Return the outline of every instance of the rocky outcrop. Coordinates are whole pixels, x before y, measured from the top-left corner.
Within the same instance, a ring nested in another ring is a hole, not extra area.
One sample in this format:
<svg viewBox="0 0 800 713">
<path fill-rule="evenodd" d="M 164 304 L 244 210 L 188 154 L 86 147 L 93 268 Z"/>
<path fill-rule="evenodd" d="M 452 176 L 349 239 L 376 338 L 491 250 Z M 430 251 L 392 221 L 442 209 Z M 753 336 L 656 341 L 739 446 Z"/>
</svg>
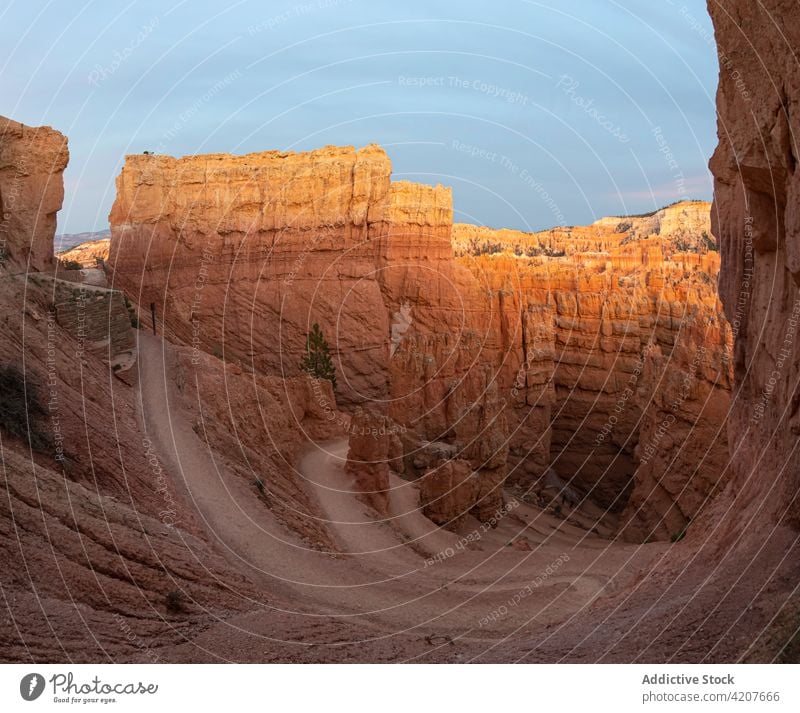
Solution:
<svg viewBox="0 0 800 713">
<path fill-rule="evenodd" d="M 220 613 L 243 608 L 234 587 L 256 601 L 263 595 L 211 548 L 190 508 L 185 507 L 140 427 L 135 392 L 128 377 L 134 354 L 134 331 L 121 293 L 75 285 L 52 277 L 55 214 L 62 202 L 62 172 L 67 159 L 65 137 L 49 129 L 31 129 L 7 120 L 0 129 L 0 187 L 4 209 L 5 273 L 0 281 L 0 309 L 4 315 L 0 348 L 1 387 L 0 458 L 3 464 L 4 494 L 0 507 L 0 581 L 9 607 L 0 630 L 4 660 L 88 661 L 111 657 L 159 660 L 151 642 L 181 641 L 212 609 Z M 170 598 L 180 604 L 180 616 L 169 610 Z"/>
<path fill-rule="evenodd" d="M 572 228 L 530 235 L 455 225 L 454 242 L 464 254 L 459 258 L 491 292 L 504 337 L 504 364 L 497 374 L 497 387 L 507 396 L 513 481 L 538 484 L 536 479 L 551 469 L 585 497 L 618 514 L 623 537 L 634 540 L 667 539 L 683 530 L 709 498 L 724 471 L 728 455 L 723 423 L 730 399 L 730 332 L 714 290 L 720 262 L 709 224 L 709 204 L 696 202 L 677 204 L 648 216 L 604 219 L 586 228 Z"/>
<path fill-rule="evenodd" d="M 423 441 L 460 440 L 466 446 L 473 434 L 454 430 L 453 405 L 480 402 L 486 383 L 482 359 L 500 363 L 495 353 L 501 348 L 483 292 L 468 270 L 454 262 L 450 238 L 452 211 L 450 189 L 390 181 L 391 163 L 381 148 L 370 145 L 363 149 L 329 147 L 303 154 L 272 152 L 243 156 L 211 155 L 176 159 L 160 156 L 129 156 L 117 182 L 117 197 L 111 213 L 112 238 L 109 262 L 115 287 L 120 287 L 139 305 L 141 321 L 149 327 L 151 303 L 168 338 L 245 365 L 262 374 L 288 376 L 298 374 L 309 326 L 319 322 L 330 346 L 337 373 L 337 402 L 350 408 L 362 403 L 387 401 L 387 416 Z M 493 495 L 500 470 L 490 466 Z"/>
<path fill-rule="evenodd" d="M 48 127 L 33 128 L 0 116 L 0 266 L 12 272 L 46 271 L 53 266 L 53 241 L 56 225 L 56 213 L 61 208 L 64 196 L 63 173 L 69 158 L 66 136 Z"/>
<path fill-rule="evenodd" d="M 53 283 L 53 305 L 56 322 L 78 342 L 78 356 L 85 350 L 93 352 L 109 363 L 116 374 L 129 369 L 135 361 L 136 347 L 131 313 L 126 305 L 124 296 L 121 292 L 87 285 L 81 286 L 58 280 Z"/>
<path fill-rule="evenodd" d="M 362 500 L 371 506 L 381 515 L 386 515 L 389 510 L 389 461 L 390 441 L 392 433 L 387 417 L 372 410 L 358 407 L 353 415 L 350 426 L 349 446 L 345 470 L 354 480 L 354 491 L 358 493 Z"/>
<path fill-rule="evenodd" d="M 781 521 L 800 528 L 800 464 L 796 450 L 800 433 L 800 221 L 800 176 L 797 171 L 800 97 L 796 52 L 800 39 L 797 3 L 780 0 L 769 0 L 755 5 L 738 0 L 722 0 L 709 4 L 719 46 L 721 71 L 717 98 L 719 144 L 710 164 L 715 177 L 715 201 L 712 212 L 713 232 L 720 238 L 722 257 L 720 294 L 735 336 L 734 367 L 737 391 L 729 420 L 735 500 L 731 507 L 738 516 L 732 526 L 765 528 Z"/>
<path fill-rule="evenodd" d="M 502 488 L 507 477 L 527 488 L 551 468 L 603 508 L 622 516 L 623 535 L 632 539 L 668 538 L 685 527 L 713 490 L 728 448 L 717 423 L 728 404 L 730 333 L 713 289 L 720 262 L 710 230 L 709 204 L 686 201 L 648 215 L 603 219 L 593 225 L 531 234 L 453 224 L 449 189 L 390 181 L 391 163 L 379 147 L 359 149 L 330 147 L 302 154 L 271 152 L 241 156 L 130 156 L 118 180 L 118 192 L 111 216 L 113 281 L 141 306 L 140 316 L 146 325 L 153 302 L 169 337 L 273 376 L 297 374 L 309 325 L 319 322 L 331 346 L 338 377 L 337 401 L 345 407 L 385 401 L 387 417 L 410 432 L 402 439 L 411 458 L 396 456 L 408 478 L 418 477 L 435 463 L 418 468 L 412 464 L 430 443 L 446 443 L 480 475 L 480 519 L 502 508 Z M 693 463 L 690 486 L 674 467 Z"/>
<path fill-rule="evenodd" d="M 330 147 L 305 154 L 270 152 L 245 156 L 211 155 L 176 159 L 164 156 L 129 156 L 117 181 L 117 196 L 110 216 L 112 239 L 109 260 L 115 283 L 144 308 L 141 317 L 147 325 L 152 302 L 169 338 L 249 365 L 261 373 L 299 375 L 299 364 L 310 324 L 319 322 L 332 349 L 344 402 L 376 398 L 386 394 L 388 361 L 386 313 L 373 308 L 383 303 L 375 270 L 375 245 L 370 227 L 380 204 L 388 198 L 391 167 L 385 154 L 375 146 L 360 150 Z"/>
<path fill-rule="evenodd" d="M 436 524 L 455 530 L 479 500 L 479 485 L 478 474 L 474 472 L 469 462 L 461 459 L 444 460 L 425 473 L 420 480 L 420 505 L 425 515 Z"/>
</svg>

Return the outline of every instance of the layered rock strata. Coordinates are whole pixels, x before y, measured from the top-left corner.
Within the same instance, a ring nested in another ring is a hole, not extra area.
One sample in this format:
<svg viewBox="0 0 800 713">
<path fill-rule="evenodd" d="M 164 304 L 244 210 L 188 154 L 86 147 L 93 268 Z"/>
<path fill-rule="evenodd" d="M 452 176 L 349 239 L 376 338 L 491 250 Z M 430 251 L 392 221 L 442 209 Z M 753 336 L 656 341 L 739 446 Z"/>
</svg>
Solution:
<svg viewBox="0 0 800 713">
<path fill-rule="evenodd" d="M 453 410 L 481 401 L 487 383 L 482 360 L 502 348 L 482 292 L 470 272 L 454 262 L 451 243 L 452 211 L 450 189 L 390 181 L 391 162 L 379 146 L 360 149 L 331 147 L 302 154 L 271 152 L 237 157 L 220 155 L 188 157 L 129 156 L 117 183 L 117 197 L 111 213 L 112 237 L 109 260 L 115 287 L 121 287 L 140 307 L 140 319 L 148 326 L 153 305 L 159 326 L 170 338 L 268 375 L 297 375 L 309 326 L 319 322 L 331 349 L 338 380 L 337 401 L 347 407 L 370 402 L 384 409 L 391 420 L 414 431 L 419 443 L 458 439 L 466 449 L 474 435 L 454 427 L 459 416 Z M 487 503 L 498 500 L 502 468 L 495 462 L 486 468 L 492 483 L 485 494 Z"/>
<path fill-rule="evenodd" d="M 668 538 L 682 531 L 712 493 L 728 453 L 722 422 L 730 394 L 729 352 L 731 335 L 714 292 L 719 263 L 705 203 L 681 203 L 650 215 L 601 220 L 591 226 L 527 234 L 452 224 L 450 190 L 390 180 L 391 163 L 380 147 L 328 148 L 303 154 L 272 152 L 237 157 L 220 155 L 186 157 L 130 156 L 118 180 L 118 195 L 111 214 L 113 281 L 139 304 L 146 324 L 152 303 L 169 337 L 268 374 L 296 375 L 309 326 L 318 321 L 331 346 L 338 377 L 337 401 L 346 407 L 368 402 L 383 408 L 391 421 L 409 429 L 394 465 L 412 463 L 435 443 L 445 443 L 481 474 L 480 519 L 499 509 L 510 457 L 512 480 L 528 488 L 551 467 L 589 499 L 622 517 L 622 530 L 629 539 Z M 426 468 L 404 467 L 404 477 L 419 477 Z"/>
<path fill-rule="evenodd" d="M 623 536 L 633 540 L 666 539 L 682 532 L 715 491 L 729 458 L 724 426 L 731 390 L 730 348 L 732 335 L 715 293 L 720 258 L 710 231 L 708 203 L 680 203 L 647 216 L 605 219 L 587 227 L 528 234 L 455 225 L 454 242 L 464 254 L 457 259 L 489 286 L 505 321 L 510 367 L 499 372 L 497 386 L 511 396 L 507 413 L 511 426 L 512 479 L 526 482 L 551 468 L 564 480 L 603 507 L 619 514 Z"/>
</svg>

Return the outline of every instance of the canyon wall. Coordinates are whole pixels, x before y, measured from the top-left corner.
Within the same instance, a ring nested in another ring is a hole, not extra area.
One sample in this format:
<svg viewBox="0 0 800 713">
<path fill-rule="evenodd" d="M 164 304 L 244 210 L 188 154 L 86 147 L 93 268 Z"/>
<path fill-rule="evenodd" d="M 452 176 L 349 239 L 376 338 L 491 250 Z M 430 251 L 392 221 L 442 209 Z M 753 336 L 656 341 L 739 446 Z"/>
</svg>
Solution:
<svg viewBox="0 0 800 713">
<path fill-rule="evenodd" d="M 450 190 L 391 179 L 391 162 L 379 146 L 361 149 L 329 147 L 306 153 L 269 152 L 242 156 L 129 156 L 117 182 L 109 261 L 114 281 L 140 306 L 140 316 L 147 324 L 152 303 L 160 326 L 170 338 L 266 375 L 298 375 L 309 326 L 318 322 L 331 346 L 337 373 L 337 402 L 349 409 L 366 402 L 403 427 L 404 477 L 418 478 L 437 465 L 442 443 L 451 457 L 467 460 L 480 477 L 472 512 L 483 519 L 502 506 L 502 487 L 511 463 L 511 482 L 527 488 L 550 470 L 585 498 L 618 515 L 624 537 L 666 539 L 682 532 L 713 490 L 728 454 L 723 424 L 730 392 L 730 334 L 714 290 L 719 261 L 709 223 L 708 204 L 687 201 L 649 215 L 600 220 L 593 225 L 531 234 L 453 224 Z"/>
<path fill-rule="evenodd" d="M 449 189 L 391 180 L 391 162 L 377 145 L 361 149 L 329 147 L 306 153 L 269 152 L 238 157 L 215 155 L 176 159 L 160 156 L 129 156 L 117 182 L 117 197 L 110 216 L 112 235 L 109 263 L 115 287 L 120 287 L 140 306 L 140 318 L 149 325 L 151 304 L 155 306 L 159 326 L 169 338 L 268 375 L 298 376 L 310 325 L 319 323 L 331 348 L 337 375 L 337 402 L 350 407 L 366 402 L 411 431 L 405 445 L 413 451 L 432 441 L 456 441 L 473 456 L 473 466 L 484 475 L 476 512 L 495 511 L 503 502 L 498 487 L 505 475 L 503 458 L 481 458 L 474 443 L 497 431 L 503 421 L 469 417 L 473 407 L 483 412 L 484 393 L 492 381 L 492 367 L 502 363 L 497 354 L 502 347 L 482 290 L 468 270 L 454 262 L 451 243 L 452 203 Z"/>
<path fill-rule="evenodd" d="M 712 212 L 713 232 L 720 238 L 722 255 L 721 297 L 735 336 L 734 364 L 736 391 L 729 422 L 736 518 L 731 527 L 767 528 L 780 521 L 800 527 L 800 461 L 797 450 L 800 427 L 800 335 L 800 178 L 797 167 L 800 120 L 800 81 L 796 52 L 800 42 L 800 15 L 796 1 L 770 0 L 757 4 L 736 0 L 709 2 L 720 54 L 720 81 L 717 98 L 719 144 L 710 164 L 715 177 L 715 201 Z"/>
<path fill-rule="evenodd" d="M 460 260 L 496 297 L 496 309 L 506 327 L 508 365 L 498 373 L 499 390 L 512 395 L 507 412 L 511 423 L 511 480 L 526 480 L 548 469 L 556 471 L 540 483 L 548 486 L 554 477 L 620 516 L 620 530 L 628 540 L 666 539 L 680 534 L 714 492 L 728 459 L 724 424 L 731 390 L 731 334 L 715 292 L 720 258 L 710 231 L 709 204 L 686 201 L 645 216 L 606 218 L 586 227 L 556 229 L 532 234 L 462 225 L 454 226 L 453 241 Z"/>
<path fill-rule="evenodd" d="M 16 272 L 43 271 L 51 267 L 53 259 L 53 241 L 56 225 L 56 214 L 62 205 L 64 194 L 62 175 L 68 161 L 67 139 L 63 134 L 48 127 L 29 127 L 0 115 L 0 267 Z"/>
</svg>

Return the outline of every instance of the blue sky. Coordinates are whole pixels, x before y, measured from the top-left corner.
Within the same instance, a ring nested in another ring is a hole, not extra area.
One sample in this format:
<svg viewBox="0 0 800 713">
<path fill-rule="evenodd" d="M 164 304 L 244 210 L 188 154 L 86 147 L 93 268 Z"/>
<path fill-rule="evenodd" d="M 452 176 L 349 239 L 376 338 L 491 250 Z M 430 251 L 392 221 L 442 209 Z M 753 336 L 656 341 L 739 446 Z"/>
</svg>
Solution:
<svg viewBox="0 0 800 713">
<path fill-rule="evenodd" d="M 604 215 L 643 212 L 685 197 L 711 198 L 707 161 L 716 143 L 714 98 L 718 69 L 711 26 L 702 0 L 441 1 L 317 0 L 279 2 L 181 0 L 118 2 L 15 0 L 0 4 L 0 39 L 5 50 L 0 61 L 0 113 L 31 125 L 49 124 L 69 135 L 71 159 L 66 175 L 66 200 L 59 217 L 59 233 L 104 229 L 125 154 L 151 150 L 174 155 L 215 152 L 244 153 L 271 149 L 306 150 L 328 144 L 383 144 L 392 160 L 396 178 L 453 186 L 456 220 L 529 231 L 559 224 L 584 224 Z"/>
</svg>

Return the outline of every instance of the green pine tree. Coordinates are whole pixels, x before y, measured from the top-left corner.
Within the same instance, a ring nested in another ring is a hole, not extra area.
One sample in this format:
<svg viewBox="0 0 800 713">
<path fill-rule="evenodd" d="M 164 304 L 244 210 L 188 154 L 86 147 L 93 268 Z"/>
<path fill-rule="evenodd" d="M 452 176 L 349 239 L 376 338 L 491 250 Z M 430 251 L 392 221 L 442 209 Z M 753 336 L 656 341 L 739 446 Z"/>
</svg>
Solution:
<svg viewBox="0 0 800 713">
<path fill-rule="evenodd" d="M 334 389 L 336 388 L 336 377 L 329 346 L 318 323 L 313 323 L 312 330 L 308 333 L 306 344 L 306 354 L 299 366 L 302 370 L 317 378 L 330 380 Z"/>
</svg>

